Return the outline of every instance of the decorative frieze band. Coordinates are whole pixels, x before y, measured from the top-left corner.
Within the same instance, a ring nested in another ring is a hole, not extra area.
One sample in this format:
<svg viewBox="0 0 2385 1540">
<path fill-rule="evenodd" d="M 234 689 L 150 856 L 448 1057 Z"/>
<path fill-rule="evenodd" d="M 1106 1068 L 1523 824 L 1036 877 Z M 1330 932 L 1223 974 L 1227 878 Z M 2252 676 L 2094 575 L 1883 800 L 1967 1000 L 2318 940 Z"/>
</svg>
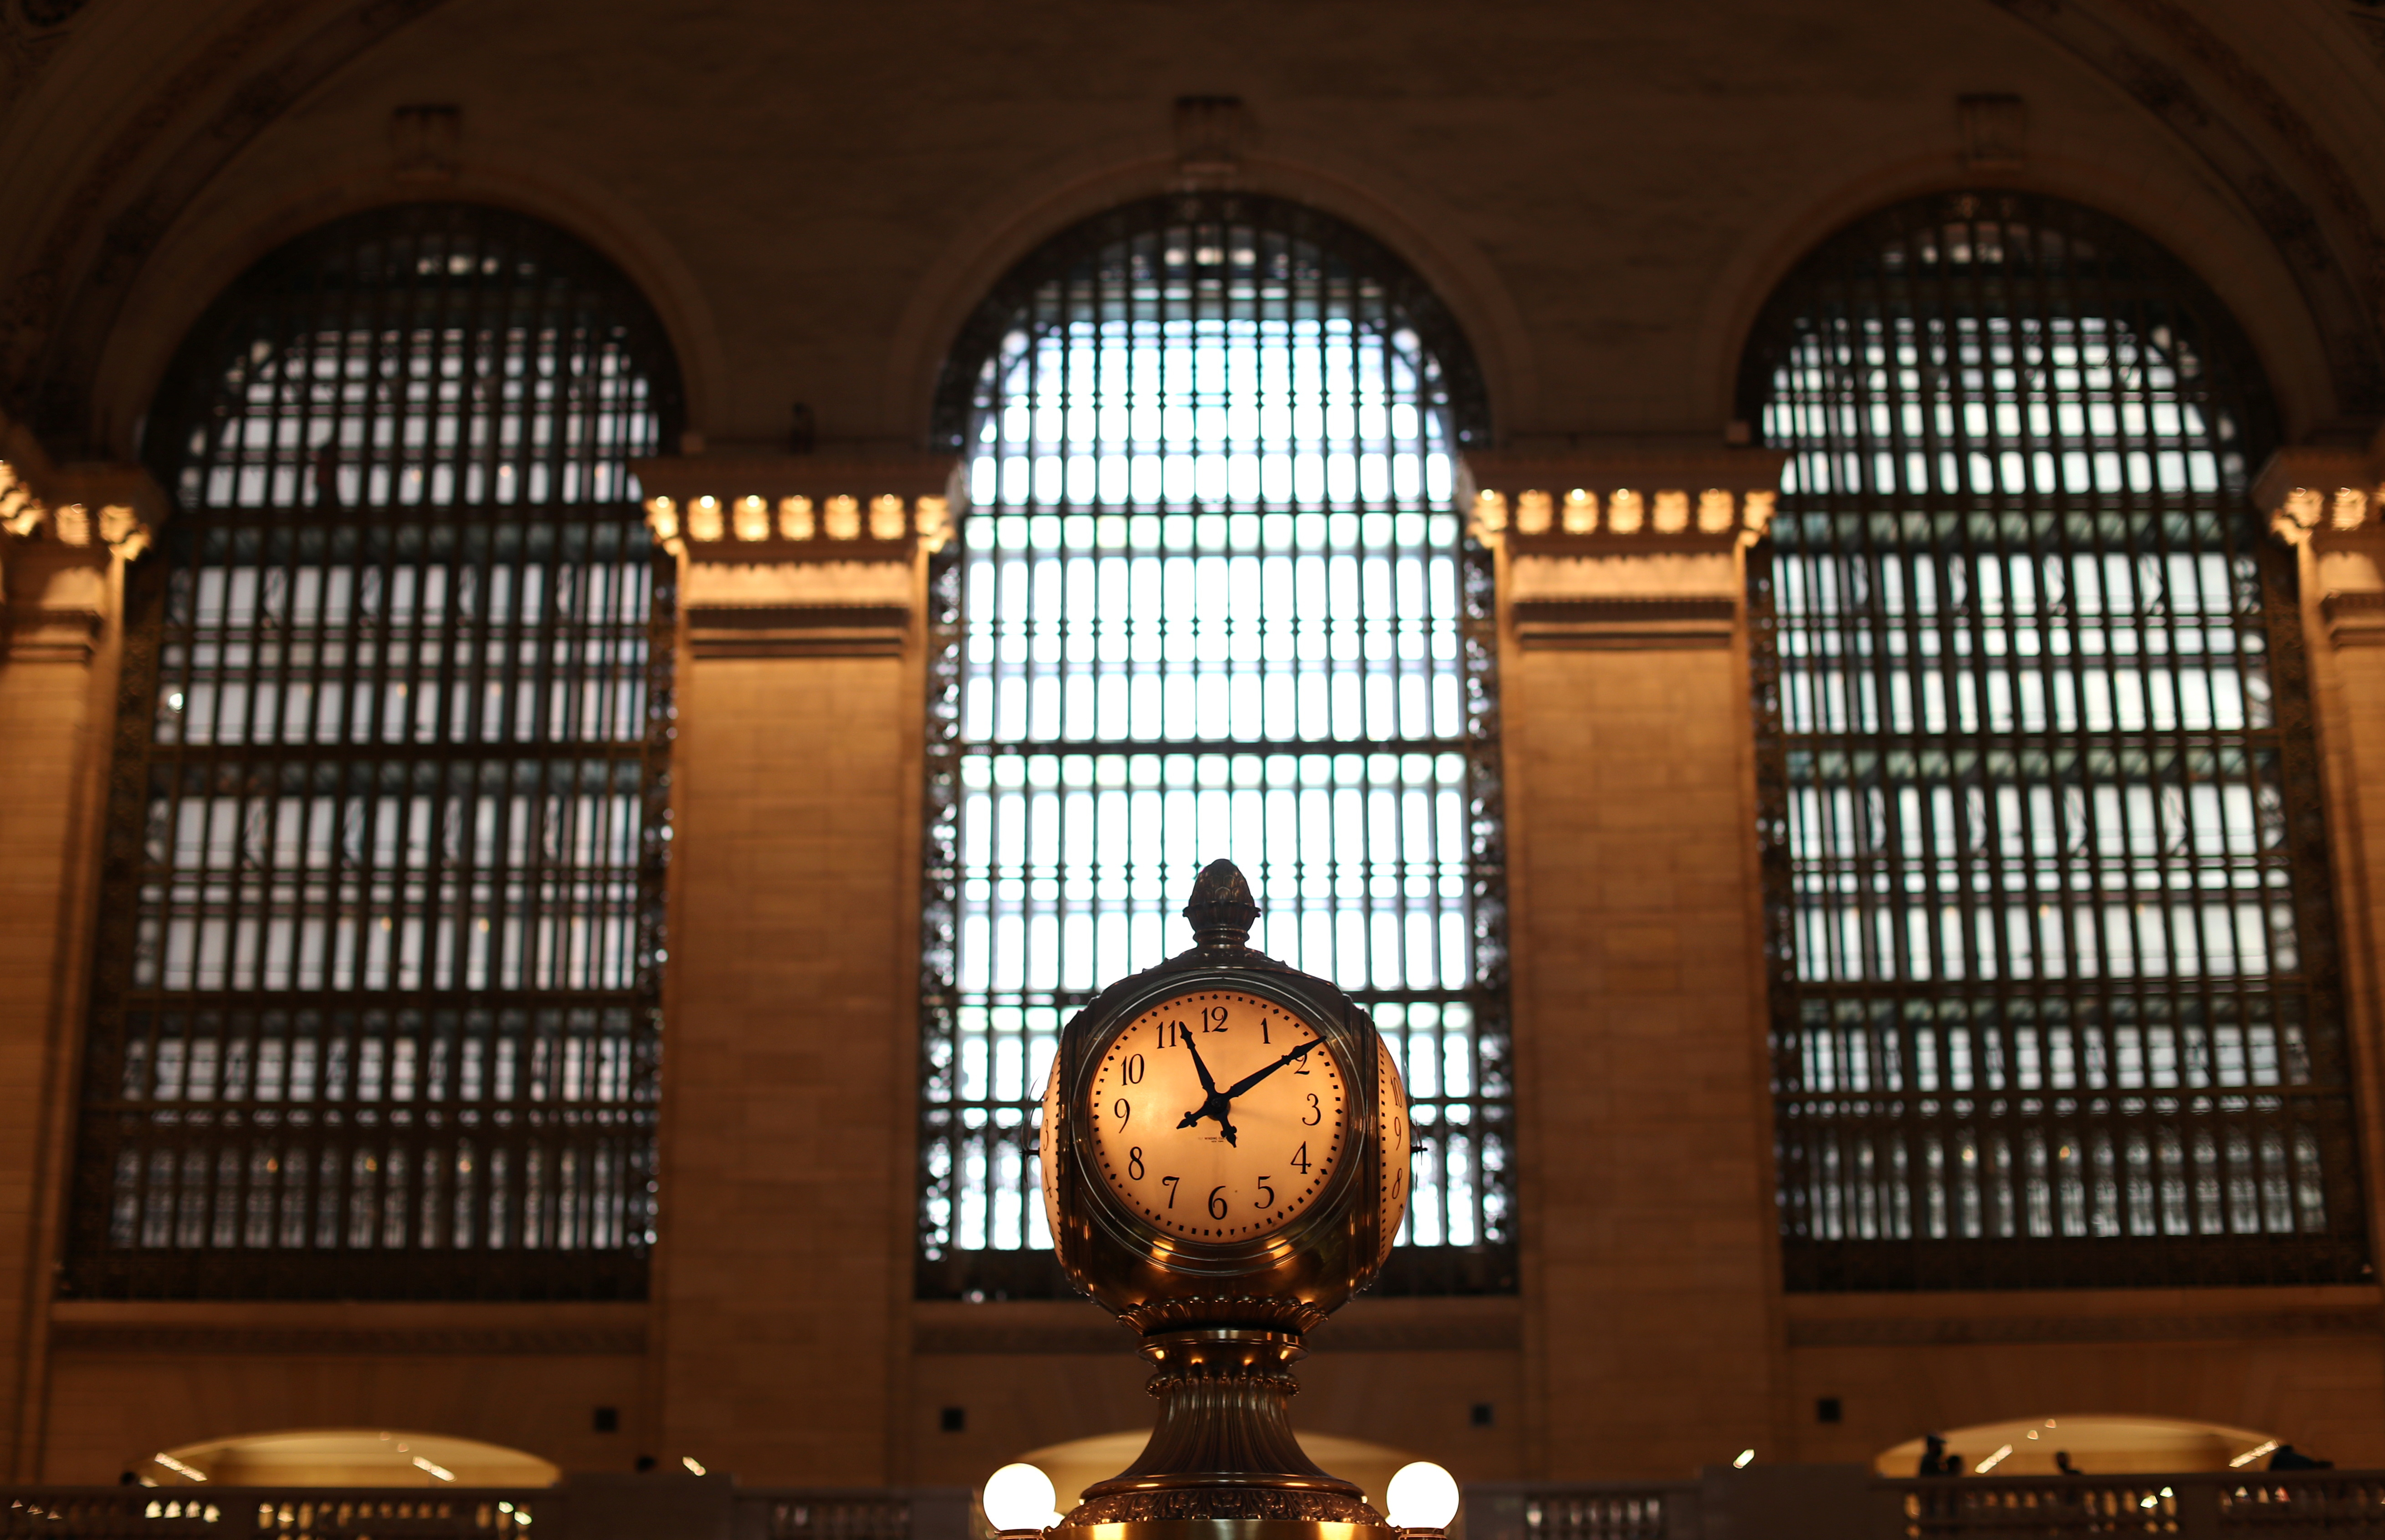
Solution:
<svg viewBox="0 0 2385 1540">
<path fill-rule="evenodd" d="M 1728 450 L 1695 453 L 1557 456 L 1480 453 L 1466 455 L 1460 491 L 1467 504 L 1470 530 L 1478 539 L 1524 553 L 1699 551 L 1752 544 L 1763 535 L 1774 515 L 1784 454 L 1774 451 Z"/>
<path fill-rule="evenodd" d="M 908 642 L 918 604 L 919 559 L 947 543 L 954 534 L 957 461 L 951 457 L 731 456 L 700 455 L 634 462 L 644 491 L 647 522 L 660 546 L 681 558 L 681 608 L 686 618 L 689 649 L 696 659 L 897 656 Z"/>
<path fill-rule="evenodd" d="M 88 663 L 98 644 L 113 601 L 107 573 L 112 563 L 136 558 L 153 540 L 153 515 L 163 513 L 163 500 L 154 481 L 138 466 L 105 465 L 54 466 L 28 432 L 0 417 L 0 655 L 19 662 Z"/>
<path fill-rule="evenodd" d="M 1465 455 L 1460 487 L 1475 538 L 1505 553 L 1503 606 L 1509 632 L 1522 649 L 1667 649 L 1726 647 L 1734 643 L 1742 600 L 1739 552 L 1762 538 L 1775 512 L 1784 454 L 1767 451 L 1720 450 L 1670 454 L 1628 453 L 1547 455 L 1481 453 Z"/>
<path fill-rule="evenodd" d="M 2290 543 L 2325 549 L 2348 540 L 2368 544 L 2385 522 L 2385 431 L 2366 452 L 2335 448 L 2297 447 L 2278 451 L 2264 468 L 2253 487 L 2256 505 L 2268 514 L 2272 532 Z"/>
</svg>

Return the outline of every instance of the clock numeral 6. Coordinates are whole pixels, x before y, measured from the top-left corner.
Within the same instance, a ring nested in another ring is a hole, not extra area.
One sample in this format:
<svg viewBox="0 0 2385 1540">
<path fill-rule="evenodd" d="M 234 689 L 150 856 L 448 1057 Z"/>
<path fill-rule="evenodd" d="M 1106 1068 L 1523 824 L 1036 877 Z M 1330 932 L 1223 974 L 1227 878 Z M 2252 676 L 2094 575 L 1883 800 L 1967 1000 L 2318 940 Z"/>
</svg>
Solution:
<svg viewBox="0 0 2385 1540">
<path fill-rule="evenodd" d="M 1207 1205 L 1210 1215 L 1213 1219 L 1223 1219 L 1228 1216 L 1229 1207 L 1224 1196 L 1225 1188 L 1222 1185 L 1214 1188 L 1209 1196 Z"/>
<path fill-rule="evenodd" d="M 1130 1151 L 1129 1171 L 1130 1179 L 1142 1180 L 1145 1174 L 1142 1149 L 1138 1147 L 1132 1147 Z"/>
</svg>

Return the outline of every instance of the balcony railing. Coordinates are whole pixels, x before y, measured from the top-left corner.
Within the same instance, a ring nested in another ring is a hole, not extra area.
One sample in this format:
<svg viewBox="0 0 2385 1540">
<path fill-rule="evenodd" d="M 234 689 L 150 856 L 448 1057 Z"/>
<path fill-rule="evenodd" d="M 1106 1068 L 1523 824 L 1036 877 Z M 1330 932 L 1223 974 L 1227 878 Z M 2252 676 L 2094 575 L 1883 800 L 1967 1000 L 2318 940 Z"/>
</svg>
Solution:
<svg viewBox="0 0 2385 1540">
<path fill-rule="evenodd" d="M 2209 1540 L 2385 1540 L 2385 1471 L 1879 1479 L 1860 1467 L 1784 1465 L 1707 1471 L 1698 1481 L 1468 1485 L 1457 1524 L 1464 1540 L 2067 1540 L 2096 1535 Z M 723 1477 L 574 1475 L 557 1487 L 524 1490 L 27 1486 L 0 1489 L 0 1540 L 41 1535 L 60 1540 L 976 1540 L 984 1534 L 967 1488 L 773 1489 L 737 1486 Z"/>
<path fill-rule="evenodd" d="M 1758 1466 L 1709 1472 L 1699 1481 L 1676 1483 L 1496 1484 L 1467 1486 L 1461 1519 L 1467 1540 L 2062 1540 L 2088 1536 L 2162 1536 L 2183 1540 L 2278 1540 L 2325 1534 L 2330 1540 L 2385 1540 L 2385 1471 L 1878 1479 L 1860 1467 Z"/>
</svg>

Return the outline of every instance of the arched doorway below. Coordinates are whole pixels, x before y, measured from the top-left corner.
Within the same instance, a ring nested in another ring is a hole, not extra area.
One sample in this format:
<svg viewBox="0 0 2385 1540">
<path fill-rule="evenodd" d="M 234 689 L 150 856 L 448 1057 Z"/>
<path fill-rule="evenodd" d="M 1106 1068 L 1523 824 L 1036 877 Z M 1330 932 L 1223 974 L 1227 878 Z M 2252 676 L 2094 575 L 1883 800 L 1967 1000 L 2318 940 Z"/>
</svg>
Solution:
<svg viewBox="0 0 2385 1540">
<path fill-rule="evenodd" d="M 2006 1421 L 1943 1430 L 1947 1452 L 1961 1457 L 1965 1474 L 2045 1475 L 2060 1473 L 2057 1454 L 2067 1453 L 2078 1472 L 2088 1474 L 2182 1472 L 2258 1467 L 2280 1442 L 2268 1434 L 2208 1422 L 2145 1416 L 2083 1414 Z M 1927 1436 L 1914 1437 L 1878 1455 L 1875 1469 L 1884 1476 L 1912 1476 L 1917 1472 Z"/>
<path fill-rule="evenodd" d="M 203 1441 L 132 1459 L 125 1467 L 148 1484 L 168 1485 L 205 1484 L 215 1486 L 497 1487 L 543 1487 L 561 1477 L 558 1466 L 523 1451 L 471 1439 L 425 1433 L 365 1428 L 289 1430 Z"/>
</svg>

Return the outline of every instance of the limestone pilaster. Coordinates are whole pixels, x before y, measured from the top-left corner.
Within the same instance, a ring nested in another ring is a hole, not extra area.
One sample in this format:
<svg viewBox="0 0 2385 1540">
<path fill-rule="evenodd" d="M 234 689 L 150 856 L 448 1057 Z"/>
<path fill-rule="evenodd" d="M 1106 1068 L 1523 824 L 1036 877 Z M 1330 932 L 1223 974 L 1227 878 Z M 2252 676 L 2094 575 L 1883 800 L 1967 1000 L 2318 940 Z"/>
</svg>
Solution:
<svg viewBox="0 0 2385 1540">
<path fill-rule="evenodd" d="M 1744 1447 L 1773 1447 L 1782 1350 L 1777 1318 L 1753 739 L 1745 642 L 1744 554 L 1770 520 L 1782 457 L 1759 451 L 1681 454 L 1469 455 L 1460 485 L 1477 536 L 1498 549 L 1517 1061 L 1529 1373 L 1537 1374 L 1530 1463 L 1542 1475 L 1573 1479 L 1710 1463 Z"/>
<path fill-rule="evenodd" d="M 74 1052 L 83 1005 L 99 819 L 103 811 L 120 638 L 124 565 L 145 548 L 164 499 L 143 471 L 124 466 L 53 466 L 27 433 L 0 418 L 0 975 L 12 982 L 0 995 L 0 1440 L 16 1480 L 37 1479 L 46 1323 L 65 1143 L 71 1132 Z"/>
<path fill-rule="evenodd" d="M 2329 806 L 2329 848 L 2341 934 L 2346 1012 L 2363 1127 L 2370 1235 L 2385 1234 L 2385 429 L 2366 448 L 2292 447 L 2276 453 L 2256 479 L 2253 495 L 2272 530 L 2296 552 L 2316 727 Z"/>
<path fill-rule="evenodd" d="M 661 1422 L 668 1441 L 751 1482 L 863 1484 L 893 1480 L 911 1237 L 912 1082 L 924 584 L 927 556 L 951 534 L 953 461 L 816 457 L 649 460 L 637 466 L 656 540 L 678 557 L 682 627 L 674 773 L 674 893 L 666 994 L 666 1156 L 659 1263 Z"/>
</svg>

